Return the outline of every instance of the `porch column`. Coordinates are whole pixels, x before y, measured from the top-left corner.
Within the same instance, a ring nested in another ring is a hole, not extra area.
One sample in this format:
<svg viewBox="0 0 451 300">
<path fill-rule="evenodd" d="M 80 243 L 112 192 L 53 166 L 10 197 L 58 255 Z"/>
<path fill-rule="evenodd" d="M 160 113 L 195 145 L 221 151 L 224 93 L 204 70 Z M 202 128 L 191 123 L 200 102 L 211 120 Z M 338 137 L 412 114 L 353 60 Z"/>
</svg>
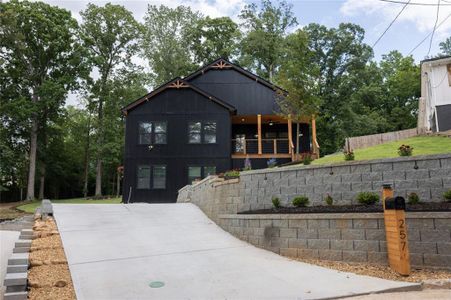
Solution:
<svg viewBox="0 0 451 300">
<path fill-rule="evenodd" d="M 262 154 L 262 140 L 261 123 L 261 114 L 259 114 L 257 115 L 258 135 L 258 154 Z"/>
<path fill-rule="evenodd" d="M 288 127 L 288 148 L 289 154 L 292 154 L 292 147 L 291 149 L 292 141 L 292 124 L 291 115 L 289 115 L 288 118 L 288 123 L 287 121 Z"/>
</svg>

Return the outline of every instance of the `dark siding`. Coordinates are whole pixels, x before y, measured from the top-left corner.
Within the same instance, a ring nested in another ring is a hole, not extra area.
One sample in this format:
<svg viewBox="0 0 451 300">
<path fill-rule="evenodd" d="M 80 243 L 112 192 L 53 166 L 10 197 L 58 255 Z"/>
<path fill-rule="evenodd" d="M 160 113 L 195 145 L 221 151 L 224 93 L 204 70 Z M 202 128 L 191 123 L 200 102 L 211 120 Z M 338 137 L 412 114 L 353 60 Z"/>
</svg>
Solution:
<svg viewBox="0 0 451 300">
<path fill-rule="evenodd" d="M 268 159 L 250 159 L 252 168 L 253 170 L 266 168 L 268 167 L 267 165 Z M 233 169 L 243 169 L 244 167 L 244 159 L 233 159 Z M 276 161 L 277 161 L 277 165 L 280 165 L 291 162 L 291 158 L 277 158 Z"/>
<path fill-rule="evenodd" d="M 191 82 L 203 90 L 234 106 L 237 110 L 237 115 L 249 115 L 264 114 L 268 115 L 273 114 L 278 111 L 278 106 L 275 100 L 275 91 L 232 69 L 226 70 L 210 70 L 203 74 L 192 79 Z"/>
<path fill-rule="evenodd" d="M 451 130 L 451 105 L 439 105 L 441 106 L 436 106 L 438 119 L 439 131 L 444 131 Z"/>
<path fill-rule="evenodd" d="M 219 173 L 231 168 L 230 147 L 231 132 L 230 115 L 228 110 L 190 89 L 169 89 L 151 98 L 146 102 L 129 111 L 126 121 L 125 162 L 123 193 L 124 202 L 127 202 L 130 189 L 132 186 L 131 202 L 175 202 L 178 189 L 188 184 L 187 169 L 188 165 L 215 165 Z M 166 183 L 168 187 L 164 190 L 136 190 L 136 169 L 139 164 L 165 164 L 167 168 Z M 138 124 L 142 121 L 167 121 L 167 145 L 155 145 L 153 150 L 149 151 L 147 145 L 138 145 Z M 216 144 L 188 144 L 188 121 L 217 121 Z"/>
</svg>

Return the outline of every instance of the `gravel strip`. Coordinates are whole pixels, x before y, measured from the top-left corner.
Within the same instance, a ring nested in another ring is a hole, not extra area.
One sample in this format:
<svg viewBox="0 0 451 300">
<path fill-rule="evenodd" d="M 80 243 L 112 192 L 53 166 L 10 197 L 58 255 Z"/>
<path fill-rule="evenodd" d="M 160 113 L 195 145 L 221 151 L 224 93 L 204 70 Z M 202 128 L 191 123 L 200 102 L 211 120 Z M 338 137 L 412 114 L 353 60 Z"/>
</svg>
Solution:
<svg viewBox="0 0 451 300">
<path fill-rule="evenodd" d="M 361 275 L 371 276 L 391 280 L 411 282 L 419 283 L 425 280 L 438 279 L 451 279 L 451 271 L 444 270 L 424 269 L 419 269 L 411 268 L 411 275 L 405 276 L 400 275 L 388 266 L 359 263 L 351 263 L 330 261 L 310 259 L 297 258 L 299 261 L 345 272 L 349 272 Z"/>
</svg>

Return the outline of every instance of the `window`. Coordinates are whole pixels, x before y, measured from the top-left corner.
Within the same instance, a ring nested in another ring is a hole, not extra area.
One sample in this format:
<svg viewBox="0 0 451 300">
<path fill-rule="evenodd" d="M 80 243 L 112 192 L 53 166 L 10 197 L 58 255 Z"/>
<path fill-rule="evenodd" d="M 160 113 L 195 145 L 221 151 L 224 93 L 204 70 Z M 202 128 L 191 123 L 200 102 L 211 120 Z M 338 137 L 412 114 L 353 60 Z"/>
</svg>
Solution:
<svg viewBox="0 0 451 300">
<path fill-rule="evenodd" d="M 156 189 L 165 189 L 166 187 L 166 166 L 161 165 L 159 166 L 154 166 L 153 169 L 153 188 Z"/>
<path fill-rule="evenodd" d="M 202 143 L 209 144 L 216 143 L 216 122 L 207 122 L 189 122 L 188 127 L 188 139 L 189 143 L 194 144 L 198 144 Z"/>
<path fill-rule="evenodd" d="M 153 166 L 147 165 L 139 165 L 137 169 L 137 189 L 166 189 L 166 165 L 157 165 Z"/>
<path fill-rule="evenodd" d="M 137 189 L 149 189 L 150 187 L 150 166 L 148 165 L 139 165 L 137 171 Z"/>
<path fill-rule="evenodd" d="M 152 128 L 152 123 L 148 122 L 142 122 L 140 123 L 139 124 L 139 144 L 151 144 Z"/>
<path fill-rule="evenodd" d="M 216 167 L 214 166 L 189 166 L 188 169 L 188 182 L 190 185 L 193 181 L 202 179 L 210 175 L 215 175 L 216 173 Z"/>
<path fill-rule="evenodd" d="M 191 183 L 195 180 L 200 179 L 201 179 L 201 171 L 202 167 L 193 166 L 189 166 L 191 167 L 188 167 L 188 182 Z"/>
<path fill-rule="evenodd" d="M 201 122 L 190 122 L 188 128 L 189 126 L 189 143 L 196 144 L 202 143 L 201 142 Z"/>
<path fill-rule="evenodd" d="M 216 173 L 216 167 L 214 166 L 205 166 L 204 169 L 204 177 L 210 176 L 211 175 L 215 175 Z"/>
<path fill-rule="evenodd" d="M 166 136 L 167 134 L 167 122 L 161 121 L 156 122 L 143 122 L 139 123 L 139 144 L 166 144 L 167 140 Z"/>
</svg>

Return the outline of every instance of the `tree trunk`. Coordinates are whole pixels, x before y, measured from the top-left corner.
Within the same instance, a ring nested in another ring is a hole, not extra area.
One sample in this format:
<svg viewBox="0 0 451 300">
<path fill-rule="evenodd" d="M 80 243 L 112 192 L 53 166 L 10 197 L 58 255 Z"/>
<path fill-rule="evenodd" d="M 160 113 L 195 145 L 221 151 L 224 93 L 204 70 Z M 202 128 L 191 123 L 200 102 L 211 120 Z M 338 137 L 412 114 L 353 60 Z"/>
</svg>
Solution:
<svg viewBox="0 0 451 300">
<path fill-rule="evenodd" d="M 30 139 L 29 165 L 28 181 L 27 188 L 27 200 L 34 200 L 35 196 L 34 189 L 35 181 L 36 161 L 37 145 L 38 125 L 38 121 L 35 115 L 32 120 L 31 132 Z M 37 96 L 33 96 L 34 99 L 37 99 Z"/>
<path fill-rule="evenodd" d="M 299 145 L 300 139 L 299 135 L 300 133 L 300 129 L 299 122 L 297 122 L 296 125 L 296 154 L 299 154 L 299 147 L 300 149 Z"/>
<path fill-rule="evenodd" d="M 84 198 L 87 198 L 88 192 L 88 181 L 89 157 L 90 137 L 90 123 L 91 117 L 89 116 L 86 136 L 86 140 L 84 152 L 84 181 L 83 192 Z"/>
<path fill-rule="evenodd" d="M 40 184 L 38 200 L 39 198 L 40 200 L 44 199 L 45 181 L 46 170 L 46 166 L 45 163 L 42 163 L 40 167 Z"/>
<path fill-rule="evenodd" d="M 101 191 L 102 183 L 102 161 L 99 157 L 97 160 L 96 171 L 96 181 L 95 196 L 102 196 L 102 189 Z"/>
</svg>

